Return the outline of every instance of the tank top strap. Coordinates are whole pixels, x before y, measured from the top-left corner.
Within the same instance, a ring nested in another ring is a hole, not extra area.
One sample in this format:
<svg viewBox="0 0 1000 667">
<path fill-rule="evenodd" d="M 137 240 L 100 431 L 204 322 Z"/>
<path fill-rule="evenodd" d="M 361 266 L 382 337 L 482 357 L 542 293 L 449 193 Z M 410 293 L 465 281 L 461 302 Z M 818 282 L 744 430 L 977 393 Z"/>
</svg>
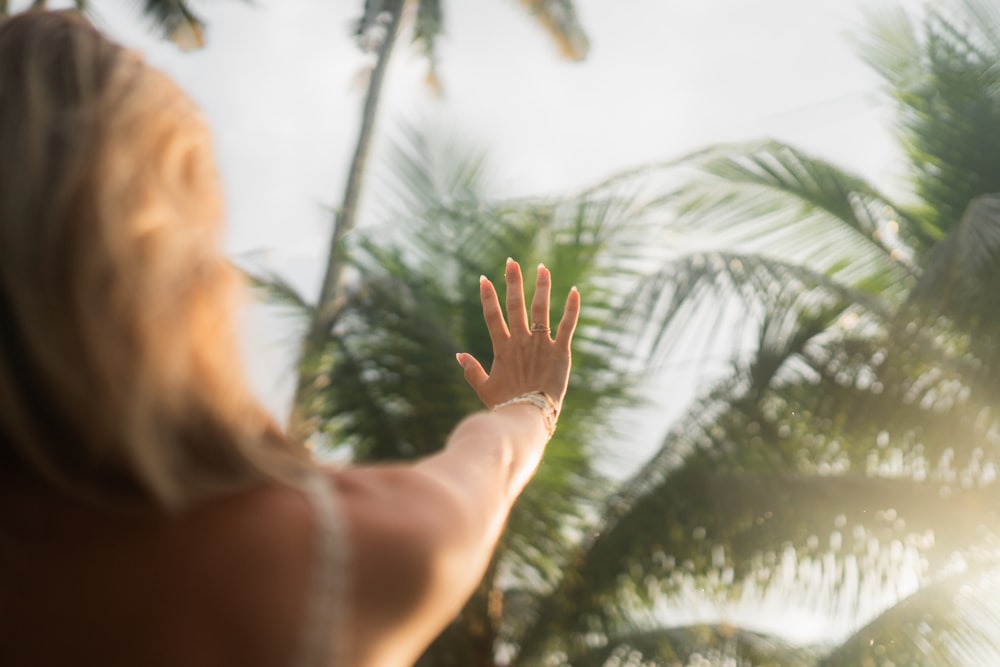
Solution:
<svg viewBox="0 0 1000 667">
<path fill-rule="evenodd" d="M 316 549 L 312 581 L 307 594 L 306 618 L 294 667 L 349 667 L 351 659 L 350 635 L 346 626 L 350 593 L 349 548 L 347 529 L 336 495 L 329 480 L 320 469 L 308 475 L 302 487 L 313 508 L 316 526 Z"/>
</svg>

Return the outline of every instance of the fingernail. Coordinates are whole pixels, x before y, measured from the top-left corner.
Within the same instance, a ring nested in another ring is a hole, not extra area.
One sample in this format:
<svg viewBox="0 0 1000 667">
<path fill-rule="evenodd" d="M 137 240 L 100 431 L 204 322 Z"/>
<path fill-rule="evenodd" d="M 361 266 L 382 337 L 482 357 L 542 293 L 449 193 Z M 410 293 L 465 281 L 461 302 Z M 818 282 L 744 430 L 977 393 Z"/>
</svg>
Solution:
<svg viewBox="0 0 1000 667">
<path fill-rule="evenodd" d="M 537 268 L 538 268 L 539 271 L 544 270 L 545 270 L 546 267 L 545 266 L 543 263 L 539 263 Z"/>
<path fill-rule="evenodd" d="M 579 291 L 575 285 L 571 287 L 571 292 L 578 293 L 579 293 Z"/>
<path fill-rule="evenodd" d="M 510 257 L 509 256 L 506 260 L 506 265 L 509 266 L 513 264 L 514 262 L 514 260 Z"/>
<path fill-rule="evenodd" d="M 462 361 L 462 353 L 456 353 L 455 357 L 459 365 L 464 367 L 464 365 Z"/>
<path fill-rule="evenodd" d="M 479 280 L 480 284 L 484 283 L 488 281 L 488 279 L 485 275 L 481 274 L 479 278 Z"/>
</svg>

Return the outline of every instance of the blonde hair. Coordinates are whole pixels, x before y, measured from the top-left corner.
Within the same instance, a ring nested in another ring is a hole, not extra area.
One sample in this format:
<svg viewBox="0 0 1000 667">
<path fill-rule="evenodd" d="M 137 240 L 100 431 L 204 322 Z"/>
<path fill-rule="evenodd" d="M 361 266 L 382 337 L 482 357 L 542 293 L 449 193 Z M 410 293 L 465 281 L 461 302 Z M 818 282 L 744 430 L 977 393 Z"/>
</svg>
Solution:
<svg viewBox="0 0 1000 667">
<path fill-rule="evenodd" d="M 37 478 L 65 492 L 116 504 L 134 501 L 176 511 L 198 500 L 268 480 L 290 481 L 309 464 L 305 448 L 288 444 L 245 386 L 232 325 L 240 278 L 220 252 L 221 196 L 207 129 L 195 106 L 165 75 L 145 65 L 138 56 L 109 41 L 82 18 L 68 13 L 31 11 L 0 22 L 0 296 L 0 469 Z"/>
</svg>

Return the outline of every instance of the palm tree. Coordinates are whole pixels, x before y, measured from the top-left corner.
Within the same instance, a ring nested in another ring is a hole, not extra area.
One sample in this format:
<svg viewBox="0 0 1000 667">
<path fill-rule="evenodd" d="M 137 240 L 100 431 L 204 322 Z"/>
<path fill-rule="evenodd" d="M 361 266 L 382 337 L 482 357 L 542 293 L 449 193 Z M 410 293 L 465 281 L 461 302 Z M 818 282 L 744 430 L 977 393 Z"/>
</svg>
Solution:
<svg viewBox="0 0 1000 667">
<path fill-rule="evenodd" d="M 656 320 L 645 342 L 655 358 L 681 343 L 684 328 L 713 322 L 732 331 L 733 372 L 715 385 L 665 437 L 660 451 L 610 497 L 561 581 L 528 616 L 532 631 L 519 640 L 519 664 L 538 664 L 971 665 L 992 665 L 1000 660 L 1000 608 L 996 596 L 1000 567 L 997 468 L 1000 463 L 1000 346 L 1000 67 L 1000 11 L 986 0 L 967 0 L 928 8 L 919 23 L 902 11 L 875 21 L 861 51 L 882 78 L 897 107 L 900 144 L 910 163 L 907 195 L 896 200 L 859 177 L 789 145 L 768 141 L 709 149 L 663 168 L 624 175 L 623 184 L 667 175 L 674 186 L 667 196 L 678 214 L 669 223 L 711 251 L 684 254 L 656 273 L 636 300 L 636 324 Z M 810 621 L 820 629 L 796 638 Z"/>
<path fill-rule="evenodd" d="M 489 353 L 473 289 L 478 274 L 496 275 L 507 255 L 545 258 L 557 279 L 580 285 L 586 304 L 571 398 L 542 470 L 517 507 L 493 566 L 461 616 L 426 654 L 421 665 L 759 665 L 996 664 L 1000 656 L 997 545 L 998 395 L 1000 200 L 1000 16 L 983 0 L 928 9 L 918 23 L 902 13 L 877 21 L 861 48 L 897 104 L 901 144 L 912 165 L 906 198 L 898 198 L 826 161 L 776 141 L 714 147 L 659 168 L 640 168 L 567 200 L 494 201 L 485 195 L 480 160 L 448 160 L 419 134 L 407 133 L 396 150 L 383 224 L 358 237 L 347 256 L 361 278 L 344 292 L 342 309 L 322 352 L 306 359 L 314 427 L 330 442 L 343 442 L 358 460 L 412 457 L 432 451 L 474 401 L 450 359 L 456 350 Z M 731 348 L 733 364 L 667 433 L 658 452 L 617 488 L 595 476 L 592 455 L 617 437 L 607 426 L 614 410 L 636 399 L 636 366 L 648 359 L 663 364 Z M 279 279 L 261 282 L 308 320 L 315 309 Z M 667 245 L 658 231 L 688 243 Z"/>
<path fill-rule="evenodd" d="M 164 37 L 184 49 L 195 49 L 204 46 L 204 22 L 192 11 L 186 0 L 142 0 L 142 13 L 151 20 Z M 88 0 L 74 0 L 75 8 L 81 12 L 87 12 L 89 5 Z M 0 0 L 0 18 L 9 14 L 9 0 Z M 33 0 L 30 7 L 34 9 L 45 8 L 48 4 L 47 0 Z"/>
<path fill-rule="evenodd" d="M 319 306 L 312 310 L 302 345 L 300 368 L 293 402 L 292 431 L 305 438 L 314 430 L 313 418 L 318 406 L 315 392 L 310 389 L 316 380 L 308 371 L 327 344 L 331 330 L 346 302 L 347 294 L 343 281 L 345 266 L 350 262 L 344 247 L 345 240 L 358 224 L 358 207 L 367 166 L 385 74 L 406 15 L 411 15 L 413 43 L 423 52 L 429 67 L 428 82 L 438 88 L 436 69 L 436 43 L 443 29 L 443 3 L 436 0 L 365 0 L 361 16 L 354 28 L 354 37 L 361 51 L 375 57 L 361 113 L 361 124 L 341 202 L 335 211 L 333 228 L 324 274 L 316 302 Z M 556 42 L 563 57 L 572 60 L 582 60 L 588 51 L 588 40 L 578 20 L 573 0 L 523 0 L 523 4 Z"/>
</svg>

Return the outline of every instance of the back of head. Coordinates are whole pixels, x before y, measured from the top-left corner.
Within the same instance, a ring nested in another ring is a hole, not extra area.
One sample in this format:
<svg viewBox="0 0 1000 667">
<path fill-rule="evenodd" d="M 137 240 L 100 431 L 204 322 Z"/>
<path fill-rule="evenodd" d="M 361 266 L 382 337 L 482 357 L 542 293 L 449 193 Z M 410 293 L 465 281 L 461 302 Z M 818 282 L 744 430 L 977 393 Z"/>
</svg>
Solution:
<svg viewBox="0 0 1000 667">
<path fill-rule="evenodd" d="M 0 466 L 72 493 L 112 502 L 134 500 L 170 508 L 263 479 L 283 479 L 305 458 L 300 449 L 285 444 L 244 386 L 231 324 L 238 278 L 219 250 L 221 202 L 208 131 L 195 106 L 169 80 L 74 14 L 32 11 L 0 22 L 0 275 Z"/>
</svg>

